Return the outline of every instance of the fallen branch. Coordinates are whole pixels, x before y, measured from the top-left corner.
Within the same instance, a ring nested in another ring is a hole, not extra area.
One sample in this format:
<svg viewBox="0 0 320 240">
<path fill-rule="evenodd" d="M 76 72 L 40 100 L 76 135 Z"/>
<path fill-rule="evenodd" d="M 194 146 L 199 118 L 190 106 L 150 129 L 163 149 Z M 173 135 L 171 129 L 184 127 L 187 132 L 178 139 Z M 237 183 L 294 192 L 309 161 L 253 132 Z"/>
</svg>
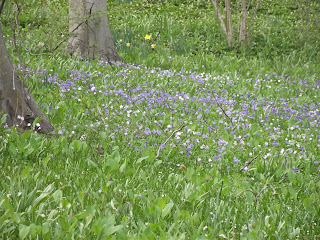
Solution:
<svg viewBox="0 0 320 240">
<path fill-rule="evenodd" d="M 251 160 L 246 163 L 244 167 L 240 169 L 240 173 L 242 171 L 251 164 L 254 160 L 258 158 L 258 156 L 255 157 L 251 159 Z"/>
<path fill-rule="evenodd" d="M 246 189 L 242 191 L 235 196 L 235 198 L 237 198 L 243 194 L 245 192 L 249 192 L 253 194 L 255 198 L 254 200 L 254 204 L 256 208 L 258 199 L 261 195 L 267 188 L 269 186 L 271 186 L 267 183 L 266 183 L 263 188 L 259 191 L 260 192 L 256 194 L 255 192 L 250 189 Z"/>
<path fill-rule="evenodd" d="M 172 132 L 172 134 L 168 137 L 164 143 L 160 145 L 158 151 L 157 150 L 157 154 L 155 158 L 155 159 L 159 157 L 161 148 L 161 146 L 165 146 L 167 143 L 172 137 L 174 135 L 184 127 L 186 126 L 183 124 L 179 127 L 179 128 Z"/>
</svg>

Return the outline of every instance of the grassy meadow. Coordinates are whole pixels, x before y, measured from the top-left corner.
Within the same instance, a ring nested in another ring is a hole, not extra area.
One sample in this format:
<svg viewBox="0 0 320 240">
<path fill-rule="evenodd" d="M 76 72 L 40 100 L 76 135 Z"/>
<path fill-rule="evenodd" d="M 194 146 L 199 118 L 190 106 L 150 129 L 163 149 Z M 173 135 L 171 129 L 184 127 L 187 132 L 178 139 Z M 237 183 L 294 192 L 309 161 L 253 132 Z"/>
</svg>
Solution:
<svg viewBox="0 0 320 240">
<path fill-rule="evenodd" d="M 67 1 L 30 0 L 25 3 L 19 16 L 19 24 L 16 28 L 19 51 L 15 48 L 12 30 L 15 8 L 6 3 L 1 19 L 9 52 L 16 67 L 20 69 L 17 54 L 21 54 L 27 69 L 19 72 L 35 100 L 56 129 L 52 134 L 44 135 L 31 131 L 21 133 L 15 128 L 0 130 L 0 239 L 320 239 L 320 13 L 320 1 L 312 1 L 300 11 L 294 0 L 278 1 L 267 0 L 262 2 L 253 26 L 250 45 L 242 46 L 235 41 L 232 47 L 228 47 L 211 2 L 203 0 L 122 0 L 108 0 L 110 25 L 115 43 L 121 57 L 128 63 L 125 67 L 116 65 L 105 65 L 101 61 L 69 57 L 64 54 L 64 44 L 52 51 L 68 34 L 68 15 Z M 239 28 L 239 1 L 232 1 L 234 31 Z M 252 1 L 249 10 L 249 21 L 257 1 Z"/>
</svg>

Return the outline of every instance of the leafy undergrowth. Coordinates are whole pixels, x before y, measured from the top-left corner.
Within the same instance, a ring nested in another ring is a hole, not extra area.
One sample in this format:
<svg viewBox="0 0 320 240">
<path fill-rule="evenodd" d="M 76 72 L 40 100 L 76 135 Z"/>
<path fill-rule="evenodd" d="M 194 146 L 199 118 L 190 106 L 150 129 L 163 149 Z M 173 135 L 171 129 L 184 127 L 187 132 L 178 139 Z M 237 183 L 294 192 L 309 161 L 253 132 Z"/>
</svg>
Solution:
<svg viewBox="0 0 320 240">
<path fill-rule="evenodd" d="M 145 65 L 107 66 L 100 62 L 66 58 L 63 54 L 63 44 L 55 53 L 48 53 L 68 35 L 68 1 L 26 1 L 19 17 L 19 44 L 24 43 L 20 54 L 29 68 L 25 82 L 38 104 L 56 128 L 54 133 L 46 136 L 30 131 L 22 133 L 15 129 L 0 129 L 0 239 L 7 239 L 265 239 L 320 239 L 320 137 L 319 23 L 319 2 L 311 1 L 306 19 L 302 18 L 295 1 L 262 1 L 253 29 L 250 45 L 242 48 L 236 43 L 229 48 L 210 1 L 201 0 L 195 1 L 110 0 L 108 13 L 113 37 L 118 51 L 125 61 Z M 10 4 L 6 4 L 1 18 L 10 53 L 14 53 L 12 33 L 9 29 L 14 11 Z M 238 2 L 233 0 L 232 5 L 235 29 L 239 17 Z M 249 20 L 255 5 L 253 0 L 248 12 Z M 14 65 L 18 65 L 17 58 L 13 58 Z"/>
<path fill-rule="evenodd" d="M 310 73 L 306 78 L 249 70 L 245 75 L 232 72 L 217 76 L 183 69 L 177 71 L 133 65 L 121 66 L 107 66 L 99 62 L 55 59 L 62 62 L 59 70 L 46 69 L 30 70 L 26 81 L 37 102 L 56 128 L 55 132 L 48 137 L 29 130 L 20 135 L 15 129 L 0 129 L 0 238 L 87 239 L 237 239 L 241 238 L 256 239 L 270 238 L 283 239 L 303 238 L 312 239 L 319 237 L 320 195 L 320 149 L 319 72 Z"/>
</svg>

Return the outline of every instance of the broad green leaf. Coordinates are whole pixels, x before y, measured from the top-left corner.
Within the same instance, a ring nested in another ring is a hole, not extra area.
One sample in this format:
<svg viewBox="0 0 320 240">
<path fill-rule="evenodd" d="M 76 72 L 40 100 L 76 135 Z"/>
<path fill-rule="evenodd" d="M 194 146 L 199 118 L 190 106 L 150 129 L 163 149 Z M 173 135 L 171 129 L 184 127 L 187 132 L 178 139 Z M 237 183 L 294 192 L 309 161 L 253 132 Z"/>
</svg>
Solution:
<svg viewBox="0 0 320 240">
<path fill-rule="evenodd" d="M 142 162 L 144 160 L 149 158 L 149 156 L 147 156 L 139 158 L 136 162 L 138 164 Z"/>
<path fill-rule="evenodd" d="M 172 202 L 170 202 L 167 204 L 166 205 L 162 210 L 162 218 L 164 218 L 169 214 L 171 210 L 174 205 L 174 203 Z"/>
<path fill-rule="evenodd" d="M 34 206 L 45 200 L 54 189 L 54 184 L 56 183 L 51 183 L 53 184 L 48 185 L 43 191 L 38 198 L 36 198 L 32 205 L 33 206 Z"/>
<path fill-rule="evenodd" d="M 29 227 L 25 225 L 21 224 L 19 226 L 19 238 L 23 240 L 24 239 L 26 238 L 29 232 Z"/>
</svg>

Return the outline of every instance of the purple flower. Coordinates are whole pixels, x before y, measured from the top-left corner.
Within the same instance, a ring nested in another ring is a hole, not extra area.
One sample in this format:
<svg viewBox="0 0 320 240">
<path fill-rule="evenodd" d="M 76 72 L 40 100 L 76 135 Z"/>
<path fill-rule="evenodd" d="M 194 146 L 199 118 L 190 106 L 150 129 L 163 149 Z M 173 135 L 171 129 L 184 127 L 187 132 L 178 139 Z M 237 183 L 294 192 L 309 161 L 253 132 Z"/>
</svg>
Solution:
<svg viewBox="0 0 320 240">
<path fill-rule="evenodd" d="M 314 164 L 317 165 L 318 163 L 318 161 L 314 161 Z"/>
<path fill-rule="evenodd" d="M 239 161 L 235 156 L 233 159 L 234 163 L 238 163 Z"/>
</svg>

